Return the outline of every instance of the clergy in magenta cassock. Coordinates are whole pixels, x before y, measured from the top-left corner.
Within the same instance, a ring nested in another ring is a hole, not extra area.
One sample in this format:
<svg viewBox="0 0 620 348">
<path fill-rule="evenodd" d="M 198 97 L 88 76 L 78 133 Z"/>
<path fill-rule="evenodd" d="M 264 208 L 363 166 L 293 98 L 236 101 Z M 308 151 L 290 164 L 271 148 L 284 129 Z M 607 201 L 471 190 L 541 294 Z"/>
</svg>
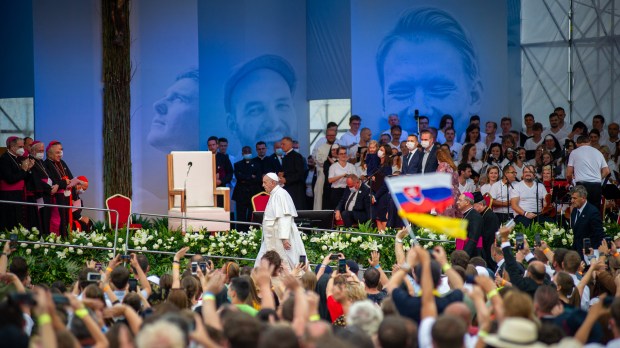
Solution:
<svg viewBox="0 0 620 348">
<path fill-rule="evenodd" d="M 258 266 L 261 258 L 267 251 L 274 250 L 280 255 L 283 261 L 283 266 L 291 270 L 298 264 L 300 255 L 306 255 L 305 249 L 299 232 L 294 222 L 297 212 L 291 197 L 288 192 L 278 185 L 278 176 L 274 173 L 269 173 L 263 176 L 263 187 L 270 195 L 264 214 L 262 226 L 263 231 L 261 247 L 257 257 L 255 266 Z"/>
</svg>

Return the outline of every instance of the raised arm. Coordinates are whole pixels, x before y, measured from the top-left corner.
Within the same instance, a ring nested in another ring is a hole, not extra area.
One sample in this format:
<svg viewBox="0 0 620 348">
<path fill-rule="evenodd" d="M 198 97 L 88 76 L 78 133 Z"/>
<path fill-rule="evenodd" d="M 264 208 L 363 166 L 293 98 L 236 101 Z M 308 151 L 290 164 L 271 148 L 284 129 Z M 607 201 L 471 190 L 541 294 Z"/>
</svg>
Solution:
<svg viewBox="0 0 620 348">
<path fill-rule="evenodd" d="M 436 261 L 440 264 L 444 273 L 448 278 L 449 282 L 453 289 L 461 289 L 465 286 L 462 278 L 455 269 L 454 270 L 448 262 L 447 257 L 445 250 L 442 246 L 436 246 L 433 251 L 434 256 Z"/>
<path fill-rule="evenodd" d="M 415 246 L 420 264 L 422 268 L 421 275 L 422 301 L 421 299 L 421 319 L 437 317 L 438 313 L 433 291 L 434 287 L 431 272 L 431 265 L 430 254 L 426 250 L 419 246 Z"/>
<path fill-rule="evenodd" d="M 376 251 L 372 251 L 371 253 L 371 257 L 368 261 L 371 267 L 373 267 L 379 271 L 380 273 L 380 282 L 385 288 L 385 286 L 389 281 L 389 280 L 382 268 L 380 262 L 380 253 Z"/>
<path fill-rule="evenodd" d="M 406 256 L 403 246 L 403 242 L 408 233 L 407 227 L 404 227 L 400 229 L 396 235 L 395 242 L 395 251 L 396 263 L 399 265 L 405 262 Z"/>
<path fill-rule="evenodd" d="M 147 295 L 147 297 L 150 296 L 150 295 L 152 291 L 150 283 L 147 278 L 138 261 L 137 262 L 137 258 L 136 254 L 132 253 L 130 261 L 132 268 L 134 271 L 139 281 L 141 289 L 145 291 Z"/>
<path fill-rule="evenodd" d="M 172 289 L 180 288 L 180 261 L 185 255 L 189 249 L 190 248 L 186 246 L 179 250 L 175 255 L 173 259 L 172 272 L 173 280 L 172 285 Z"/>
</svg>

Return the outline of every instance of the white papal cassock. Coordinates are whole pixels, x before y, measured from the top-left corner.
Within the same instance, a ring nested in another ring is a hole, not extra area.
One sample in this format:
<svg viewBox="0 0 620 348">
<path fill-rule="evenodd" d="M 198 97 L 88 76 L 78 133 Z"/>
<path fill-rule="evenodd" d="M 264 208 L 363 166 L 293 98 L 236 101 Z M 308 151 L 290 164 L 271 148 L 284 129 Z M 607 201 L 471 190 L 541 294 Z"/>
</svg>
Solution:
<svg viewBox="0 0 620 348">
<path fill-rule="evenodd" d="M 291 270 L 298 264 L 300 255 L 306 255 L 305 249 L 299 231 L 294 222 L 294 217 L 298 216 L 293 202 L 288 192 L 279 186 L 275 186 L 270 195 L 264 214 L 262 226 L 263 231 L 262 238 L 262 243 L 256 260 L 255 267 L 258 266 L 262 257 L 267 251 L 274 250 L 280 255 L 283 261 L 283 266 Z M 291 250 L 285 250 L 281 240 L 288 239 L 291 245 Z"/>
</svg>

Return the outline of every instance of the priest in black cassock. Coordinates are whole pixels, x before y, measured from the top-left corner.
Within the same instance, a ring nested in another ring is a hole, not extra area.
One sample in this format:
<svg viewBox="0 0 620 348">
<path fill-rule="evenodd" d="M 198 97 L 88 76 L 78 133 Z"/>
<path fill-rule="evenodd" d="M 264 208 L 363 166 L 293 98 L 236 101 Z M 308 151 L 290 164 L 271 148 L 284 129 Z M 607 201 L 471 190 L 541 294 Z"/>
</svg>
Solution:
<svg viewBox="0 0 620 348">
<path fill-rule="evenodd" d="M 67 165 L 62 159 L 63 155 L 63 148 L 61 143 L 57 141 L 51 141 L 47 148 L 47 157 L 44 163 L 45 168 L 49 176 L 52 180 L 53 185 L 58 185 L 58 190 L 53 196 L 53 200 L 55 204 L 69 206 L 71 195 L 71 189 L 70 185 L 73 175 Z M 50 232 L 60 233 L 60 235 L 66 237 L 68 228 L 69 212 L 69 208 L 52 208 Z"/>
<path fill-rule="evenodd" d="M 23 139 L 13 136 L 8 138 L 6 142 L 7 150 L 0 158 L 0 200 L 20 202 L 25 202 L 25 188 L 26 180 L 30 177 L 32 168 L 34 161 L 24 156 L 25 152 Z M 19 225 L 26 226 L 25 206 L 13 204 L 0 204 L 0 231 L 10 230 Z"/>
<path fill-rule="evenodd" d="M 261 191 L 262 178 L 260 166 L 252 160 L 252 149 L 248 146 L 243 146 L 242 151 L 243 159 L 234 164 L 234 174 L 237 181 L 233 193 L 232 198 L 236 204 L 236 220 L 250 222 L 252 215 L 252 204 L 251 200 L 253 196 Z M 250 227 L 247 225 L 238 225 L 237 230 L 247 231 Z"/>
<path fill-rule="evenodd" d="M 495 241 L 495 233 L 499 230 L 500 224 L 499 219 L 497 216 L 487 204 L 483 195 L 479 192 L 473 192 L 474 200 L 474 208 L 482 217 L 482 256 L 486 263 L 488 268 L 494 270 L 498 267 L 491 255 L 491 249 Z"/>
<path fill-rule="evenodd" d="M 28 202 L 35 203 L 53 204 L 53 196 L 58 191 L 59 185 L 53 183 L 44 164 L 45 147 L 44 143 L 35 140 L 31 145 L 31 155 L 34 159 L 34 164 L 31 170 L 32 174 L 26 184 L 27 194 L 26 194 Z M 29 210 L 28 218 L 30 227 L 36 226 L 43 235 L 48 235 L 50 232 L 51 207 L 47 206 L 29 206 Z"/>
<path fill-rule="evenodd" d="M 301 210 L 305 209 L 305 178 L 304 159 L 302 155 L 293 150 L 293 142 L 291 137 L 284 137 L 281 142 L 281 147 L 285 154 L 282 159 L 282 172 L 278 173 L 280 179 L 280 183 L 284 185 L 283 188 L 288 192 L 292 199 L 297 210 Z"/>
</svg>

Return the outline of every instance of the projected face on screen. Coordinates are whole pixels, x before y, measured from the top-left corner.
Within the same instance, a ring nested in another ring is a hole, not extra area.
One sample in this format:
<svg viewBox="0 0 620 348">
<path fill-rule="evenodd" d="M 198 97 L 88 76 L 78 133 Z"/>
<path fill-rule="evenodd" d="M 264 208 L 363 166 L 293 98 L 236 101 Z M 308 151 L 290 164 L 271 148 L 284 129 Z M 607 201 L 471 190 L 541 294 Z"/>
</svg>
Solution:
<svg viewBox="0 0 620 348">
<path fill-rule="evenodd" d="M 293 98 L 295 79 L 295 74 L 289 63 L 279 56 L 265 55 L 256 58 L 240 67 L 230 78 L 227 83 L 225 100 L 227 113 L 227 125 L 243 146 L 263 141 L 267 144 L 267 148 L 271 148 L 275 142 L 286 136 L 296 137 L 296 115 Z"/>
<path fill-rule="evenodd" d="M 405 129 L 416 129 L 413 116 L 416 108 L 420 115 L 428 116 L 432 125 L 437 125 L 443 114 L 453 115 L 455 122 L 455 128 L 465 130 L 469 116 L 478 112 L 482 90 L 479 74 L 477 59 L 471 43 L 459 23 L 447 13 L 439 9 L 425 8 L 407 11 L 400 19 L 393 30 L 383 39 L 377 54 L 377 68 L 382 89 L 384 110 L 386 114 L 395 113 L 400 116 L 401 124 Z"/>
<path fill-rule="evenodd" d="M 193 70 L 178 77 L 176 82 L 170 86 L 163 97 L 154 103 L 153 107 L 156 114 L 152 121 L 150 131 L 147 138 L 150 145 L 162 151 L 178 151 L 197 150 L 199 145 L 198 121 L 199 117 L 199 95 L 198 70 Z"/>
</svg>

